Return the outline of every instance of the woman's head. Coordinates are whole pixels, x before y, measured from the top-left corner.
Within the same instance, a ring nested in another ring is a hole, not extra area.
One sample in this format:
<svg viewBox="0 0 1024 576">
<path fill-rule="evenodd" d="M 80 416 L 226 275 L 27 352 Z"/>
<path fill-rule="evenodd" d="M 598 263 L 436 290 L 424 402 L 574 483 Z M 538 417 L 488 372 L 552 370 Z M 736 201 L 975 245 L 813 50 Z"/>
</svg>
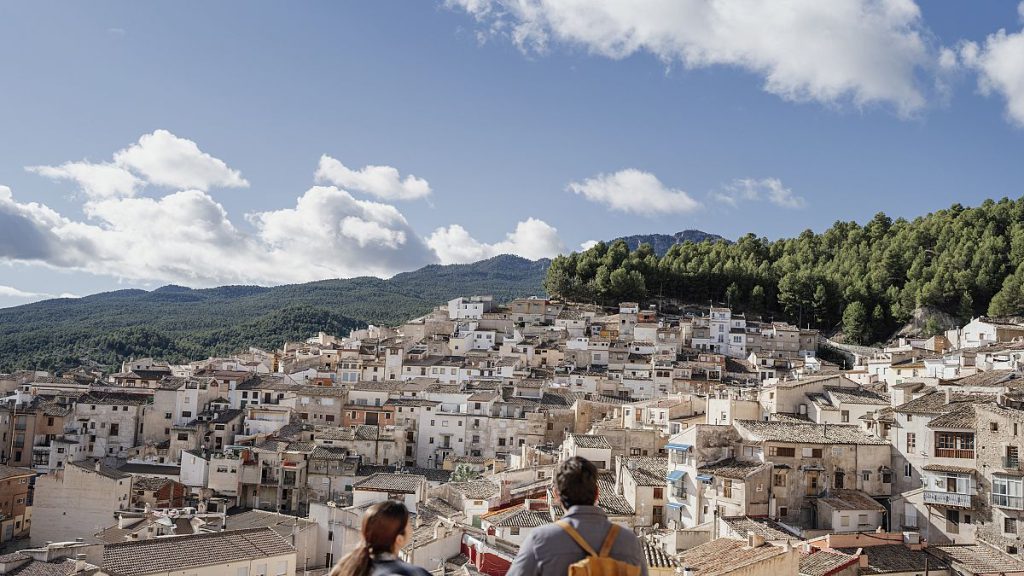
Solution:
<svg viewBox="0 0 1024 576">
<path fill-rule="evenodd" d="M 372 559 L 374 555 L 384 553 L 395 553 L 405 546 L 411 536 L 412 526 L 409 522 L 409 513 L 403 502 L 390 500 L 371 505 L 363 515 L 361 531 L 363 541 L 360 547 L 345 556 L 331 571 L 330 576 L 368 576 L 372 571 Z"/>
<path fill-rule="evenodd" d="M 405 505 L 401 502 L 393 500 L 387 500 L 373 505 L 363 514 L 361 533 L 365 544 L 373 554 L 396 551 L 404 546 L 408 539 L 407 531 L 411 529 L 409 521 L 409 513 Z"/>
</svg>

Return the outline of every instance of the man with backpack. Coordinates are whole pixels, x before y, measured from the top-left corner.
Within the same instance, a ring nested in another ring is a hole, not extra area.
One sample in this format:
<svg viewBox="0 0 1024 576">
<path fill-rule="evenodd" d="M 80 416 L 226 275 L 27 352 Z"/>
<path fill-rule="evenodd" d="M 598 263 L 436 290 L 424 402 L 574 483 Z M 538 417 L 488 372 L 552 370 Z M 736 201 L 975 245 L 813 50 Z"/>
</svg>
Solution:
<svg viewBox="0 0 1024 576">
<path fill-rule="evenodd" d="M 524 541 L 506 576 L 648 576 L 648 569 L 643 550 L 638 538 L 632 531 L 611 523 L 604 512 L 595 505 L 598 499 L 598 472 L 595 466 L 585 458 L 575 457 L 563 462 L 555 476 L 555 497 L 560 500 L 565 509 L 565 514 L 559 522 L 534 529 Z"/>
</svg>

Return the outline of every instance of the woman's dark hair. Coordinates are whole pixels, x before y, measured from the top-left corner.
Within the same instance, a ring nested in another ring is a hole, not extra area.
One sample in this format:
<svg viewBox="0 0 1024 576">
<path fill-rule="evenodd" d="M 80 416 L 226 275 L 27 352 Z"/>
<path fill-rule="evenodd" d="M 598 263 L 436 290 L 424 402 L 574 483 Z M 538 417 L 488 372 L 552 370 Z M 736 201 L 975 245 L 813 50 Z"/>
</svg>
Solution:
<svg viewBox="0 0 1024 576">
<path fill-rule="evenodd" d="M 558 493 L 563 505 L 567 508 L 577 505 L 591 506 L 595 504 L 598 494 L 598 471 L 594 464 L 582 457 L 572 457 L 561 465 L 556 474 L 555 483 Z"/>
<path fill-rule="evenodd" d="M 361 529 L 362 539 L 360 546 L 341 559 L 331 572 L 329 576 L 368 576 L 372 569 L 372 557 L 376 554 L 392 552 L 396 539 L 405 532 L 409 518 L 409 513 L 403 502 L 388 500 L 373 505 L 367 509 L 363 516 Z"/>
</svg>

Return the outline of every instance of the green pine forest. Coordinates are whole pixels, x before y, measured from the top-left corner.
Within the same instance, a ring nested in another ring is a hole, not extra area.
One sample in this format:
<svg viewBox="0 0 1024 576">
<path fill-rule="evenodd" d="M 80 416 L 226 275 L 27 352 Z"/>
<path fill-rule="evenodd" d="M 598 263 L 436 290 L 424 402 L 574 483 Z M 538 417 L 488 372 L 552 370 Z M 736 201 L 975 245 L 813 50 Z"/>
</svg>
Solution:
<svg viewBox="0 0 1024 576">
<path fill-rule="evenodd" d="M 841 330 L 847 343 L 869 344 L 886 340 L 920 308 L 943 311 L 963 322 L 977 315 L 1006 316 L 1024 313 L 1024 211 L 1024 199 L 1004 199 L 969 208 L 958 205 L 910 220 L 892 219 L 881 212 L 864 225 L 839 221 L 820 234 L 807 230 L 794 238 L 771 241 L 748 234 L 732 244 L 724 241 L 676 244 L 659 258 L 648 244 L 631 251 L 624 242 L 600 243 L 583 252 L 560 256 L 553 260 L 544 281 L 547 293 L 571 300 L 609 305 L 622 301 L 648 302 L 662 297 L 690 303 L 722 302 L 740 311 L 763 314 L 828 331 Z M 936 333 L 943 327 L 933 324 L 924 331 Z"/>
</svg>

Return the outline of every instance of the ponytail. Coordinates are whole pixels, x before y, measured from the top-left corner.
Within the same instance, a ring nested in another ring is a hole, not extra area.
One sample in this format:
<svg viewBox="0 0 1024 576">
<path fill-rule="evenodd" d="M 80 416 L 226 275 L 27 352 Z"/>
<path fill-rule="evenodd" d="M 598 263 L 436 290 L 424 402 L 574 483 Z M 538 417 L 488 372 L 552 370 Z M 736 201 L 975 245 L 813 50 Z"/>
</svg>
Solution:
<svg viewBox="0 0 1024 576">
<path fill-rule="evenodd" d="M 369 576 L 372 568 L 372 552 L 369 544 L 363 542 L 354 550 L 341 559 L 337 565 L 332 570 L 329 576 Z"/>
</svg>

